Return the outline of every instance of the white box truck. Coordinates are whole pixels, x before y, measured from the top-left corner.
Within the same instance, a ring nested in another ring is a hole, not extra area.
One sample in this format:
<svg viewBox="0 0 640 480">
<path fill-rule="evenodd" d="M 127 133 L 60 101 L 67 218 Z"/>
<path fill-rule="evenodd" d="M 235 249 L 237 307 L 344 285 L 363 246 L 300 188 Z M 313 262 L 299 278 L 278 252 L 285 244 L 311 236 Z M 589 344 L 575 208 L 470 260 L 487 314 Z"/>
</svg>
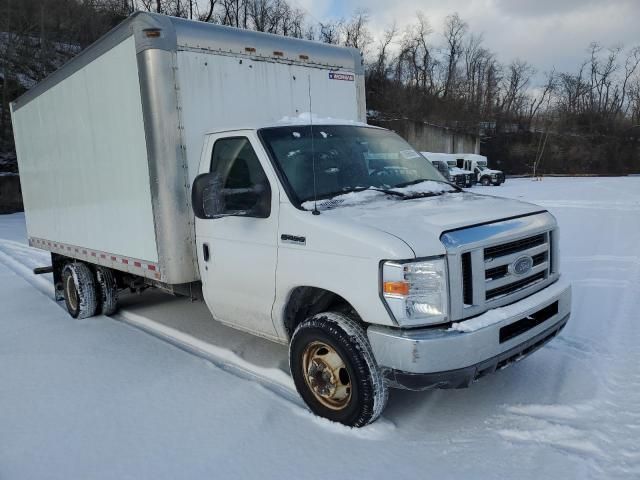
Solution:
<svg viewBox="0 0 640 480">
<path fill-rule="evenodd" d="M 203 297 L 215 320 L 289 346 L 291 372 L 298 391 L 314 413 L 347 425 L 362 426 L 378 418 L 387 401 L 389 386 L 414 389 L 462 387 L 529 354 L 558 334 L 570 317 L 570 286 L 559 280 L 558 227 L 553 215 L 535 205 L 465 192 L 445 180 L 429 162 L 393 132 L 366 125 L 362 58 L 356 50 L 151 14 L 135 14 L 11 105 L 30 245 L 50 251 L 53 264 L 40 270 L 53 272 L 57 296 L 75 319 L 116 312 L 118 294 L 127 289 L 161 288 L 175 294 Z"/>
<path fill-rule="evenodd" d="M 421 154 L 437 167 L 440 172 L 446 171 L 449 179 L 458 186 L 469 188 L 473 186 L 476 182 L 473 172 L 457 167 L 456 159 L 458 154 L 426 152 L 421 152 Z"/>
<path fill-rule="evenodd" d="M 459 154 L 456 161 L 459 168 L 463 168 L 469 171 L 472 171 L 476 178 L 476 181 L 484 186 L 495 185 L 493 186 L 498 186 L 505 182 L 505 174 L 501 171 L 488 168 L 487 157 L 477 154 Z"/>
</svg>

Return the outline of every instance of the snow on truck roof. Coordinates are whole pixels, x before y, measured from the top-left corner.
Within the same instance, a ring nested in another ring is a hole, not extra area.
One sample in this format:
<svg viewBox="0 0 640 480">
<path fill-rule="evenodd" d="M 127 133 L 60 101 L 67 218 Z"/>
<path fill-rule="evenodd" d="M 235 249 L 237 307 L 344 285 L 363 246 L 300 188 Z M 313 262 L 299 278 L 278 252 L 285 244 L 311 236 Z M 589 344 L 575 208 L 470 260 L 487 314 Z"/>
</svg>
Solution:
<svg viewBox="0 0 640 480">
<path fill-rule="evenodd" d="M 476 154 L 464 154 L 463 153 L 462 158 L 470 160 L 483 161 L 487 162 L 487 157 L 482 155 Z"/>
<path fill-rule="evenodd" d="M 295 38 L 168 16 L 149 12 L 136 12 L 13 102 L 13 109 L 17 110 L 113 48 L 127 38 L 133 35 L 137 54 L 149 49 L 156 49 L 168 51 L 192 50 L 229 55 L 236 55 L 254 59 L 342 70 L 360 75 L 364 75 L 364 65 L 360 51 L 354 48 Z"/>
<path fill-rule="evenodd" d="M 447 162 L 449 160 L 454 159 L 458 157 L 458 154 L 443 153 L 427 152 L 419 152 L 428 159 L 432 161 L 443 161 Z"/>
<path fill-rule="evenodd" d="M 251 130 L 257 130 L 263 128 L 294 126 L 308 126 L 312 124 L 317 127 L 332 125 L 341 125 L 365 127 L 379 129 L 384 128 L 367 124 L 366 123 L 352 120 L 327 117 L 320 117 L 314 114 L 310 115 L 307 111 L 296 116 L 286 116 L 274 122 L 260 123 L 249 125 L 241 125 L 236 128 L 225 128 L 224 131 Z M 206 133 L 221 133 L 221 130 L 211 130 Z"/>
<path fill-rule="evenodd" d="M 419 152 L 424 156 L 431 160 L 436 160 L 447 161 L 460 159 L 482 161 L 487 161 L 487 157 L 478 154 L 466 153 L 445 153 L 423 152 Z"/>
</svg>

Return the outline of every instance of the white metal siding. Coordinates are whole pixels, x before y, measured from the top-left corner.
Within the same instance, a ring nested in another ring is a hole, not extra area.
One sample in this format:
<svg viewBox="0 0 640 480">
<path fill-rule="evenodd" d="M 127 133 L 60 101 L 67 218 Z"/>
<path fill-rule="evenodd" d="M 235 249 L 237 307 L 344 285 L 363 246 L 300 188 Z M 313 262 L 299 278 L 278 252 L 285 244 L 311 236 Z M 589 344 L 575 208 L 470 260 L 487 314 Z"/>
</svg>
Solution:
<svg viewBox="0 0 640 480">
<path fill-rule="evenodd" d="M 130 37 L 111 50 L 14 112 L 15 135 L 29 236 L 51 240 L 154 262 L 158 262 L 149 181 L 147 157 L 134 38 Z"/>
<path fill-rule="evenodd" d="M 357 81 L 345 80 L 333 80 L 329 78 L 330 70 L 266 61 L 256 61 L 245 58 L 190 51 L 178 51 L 178 76 L 180 88 L 179 92 L 190 180 L 194 178 L 198 170 L 203 137 L 206 132 L 245 128 L 278 121 L 286 116 L 294 117 L 309 110 L 309 76 L 311 81 L 312 109 L 316 116 L 359 121 L 357 93 Z"/>
</svg>

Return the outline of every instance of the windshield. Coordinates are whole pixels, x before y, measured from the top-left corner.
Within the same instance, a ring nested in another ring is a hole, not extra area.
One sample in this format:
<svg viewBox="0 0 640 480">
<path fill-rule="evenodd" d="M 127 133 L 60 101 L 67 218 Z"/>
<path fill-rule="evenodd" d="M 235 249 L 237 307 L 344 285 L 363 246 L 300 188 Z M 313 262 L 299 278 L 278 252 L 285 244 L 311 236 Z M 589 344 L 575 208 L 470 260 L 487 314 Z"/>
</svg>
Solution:
<svg viewBox="0 0 640 480">
<path fill-rule="evenodd" d="M 283 173 L 299 203 L 314 199 L 314 187 L 313 164 L 315 158 L 315 183 L 319 199 L 332 197 L 348 191 L 371 188 L 386 189 L 401 187 L 429 180 L 448 183 L 432 164 L 396 134 L 382 129 L 344 125 L 319 125 L 313 127 L 313 143 L 310 126 L 293 126 L 269 128 L 259 130 L 263 141 Z"/>
</svg>

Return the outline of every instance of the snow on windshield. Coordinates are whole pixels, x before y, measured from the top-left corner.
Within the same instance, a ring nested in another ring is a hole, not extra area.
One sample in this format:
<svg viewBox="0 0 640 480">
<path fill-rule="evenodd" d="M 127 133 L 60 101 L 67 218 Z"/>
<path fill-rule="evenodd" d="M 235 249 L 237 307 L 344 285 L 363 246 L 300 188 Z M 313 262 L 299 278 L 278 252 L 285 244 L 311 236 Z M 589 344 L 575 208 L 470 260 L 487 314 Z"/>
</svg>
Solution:
<svg viewBox="0 0 640 480">
<path fill-rule="evenodd" d="M 410 195 L 413 194 L 434 193 L 437 194 L 451 192 L 455 192 L 456 190 L 446 183 L 427 180 L 422 182 L 404 187 L 390 189 L 393 191 Z"/>
<path fill-rule="evenodd" d="M 401 200 L 401 197 L 394 196 L 374 188 L 370 188 L 361 191 L 351 192 L 336 196 L 329 199 L 324 199 L 318 200 L 317 206 L 319 210 L 329 210 L 338 207 L 354 206 L 376 201 L 384 200 L 386 196 Z M 388 190 L 408 195 L 423 194 L 439 194 L 457 192 L 449 184 L 428 180 L 414 185 L 398 188 L 393 188 Z M 302 207 L 309 210 L 314 208 L 314 201 L 310 200 L 302 203 Z"/>
</svg>

